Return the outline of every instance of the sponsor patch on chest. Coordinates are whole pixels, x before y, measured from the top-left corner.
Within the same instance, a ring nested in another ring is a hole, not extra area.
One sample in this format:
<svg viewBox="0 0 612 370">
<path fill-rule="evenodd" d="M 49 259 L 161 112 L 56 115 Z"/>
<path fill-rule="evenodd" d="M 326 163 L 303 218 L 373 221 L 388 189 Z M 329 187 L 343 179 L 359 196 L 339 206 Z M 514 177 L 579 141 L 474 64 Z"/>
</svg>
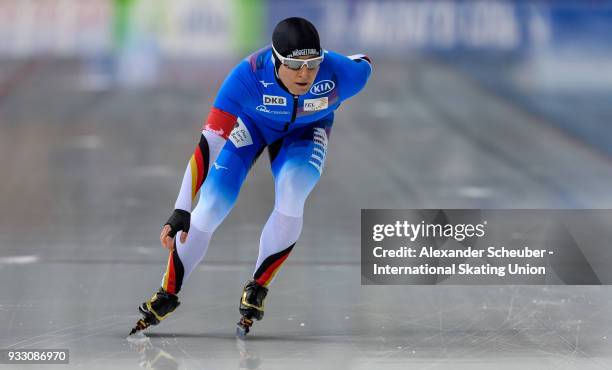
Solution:
<svg viewBox="0 0 612 370">
<path fill-rule="evenodd" d="M 263 104 L 265 105 L 286 106 L 287 102 L 286 98 L 281 96 L 263 95 Z"/>
<path fill-rule="evenodd" d="M 310 99 L 305 99 L 304 102 L 304 111 L 316 111 L 323 110 L 328 108 L 328 97 L 320 97 L 322 98 Z"/>
<path fill-rule="evenodd" d="M 251 135 L 243 121 L 239 117 L 236 124 L 231 133 L 229 138 L 232 143 L 238 148 L 245 146 L 252 145 L 253 143 Z"/>
</svg>

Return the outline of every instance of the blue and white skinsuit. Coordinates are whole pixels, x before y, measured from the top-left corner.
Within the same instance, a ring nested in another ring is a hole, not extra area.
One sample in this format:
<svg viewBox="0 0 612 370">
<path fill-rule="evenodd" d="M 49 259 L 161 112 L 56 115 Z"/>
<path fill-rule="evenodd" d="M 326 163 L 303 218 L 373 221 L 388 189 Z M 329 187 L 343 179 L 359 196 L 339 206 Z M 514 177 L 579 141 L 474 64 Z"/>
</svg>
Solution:
<svg viewBox="0 0 612 370">
<path fill-rule="evenodd" d="M 366 55 L 345 56 L 326 50 L 315 80 L 308 92 L 297 97 L 288 92 L 277 77 L 271 47 L 269 46 L 246 58 L 236 66 L 223 83 L 203 128 L 200 142 L 187 166 L 175 208 L 191 212 L 192 202 L 199 188 L 201 198 L 191 214 L 191 225 L 186 242 L 182 243 L 177 235 L 175 249 L 170 255 L 166 272 L 162 281 L 162 287 L 171 293 L 177 294 L 183 282 L 205 255 L 212 235 L 234 205 L 242 184 L 254 162 L 267 145 L 275 184 L 275 201 L 274 208 L 262 231 L 254 278 L 260 285 L 267 286 L 272 280 L 296 242 L 302 229 L 304 202 L 321 176 L 325 164 L 328 142 L 335 111 L 343 101 L 357 94 L 365 85 L 371 73 L 371 62 Z"/>
</svg>

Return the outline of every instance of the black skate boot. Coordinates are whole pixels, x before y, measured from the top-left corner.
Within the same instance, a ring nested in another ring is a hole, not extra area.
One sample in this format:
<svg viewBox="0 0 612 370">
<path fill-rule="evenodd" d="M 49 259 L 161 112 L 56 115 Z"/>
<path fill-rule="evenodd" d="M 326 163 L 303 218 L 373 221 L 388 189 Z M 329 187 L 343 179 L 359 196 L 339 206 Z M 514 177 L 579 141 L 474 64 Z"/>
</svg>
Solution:
<svg viewBox="0 0 612 370">
<path fill-rule="evenodd" d="M 242 316 L 237 325 L 236 335 L 241 338 L 244 338 L 249 331 L 253 323 L 253 319 L 260 320 L 264 317 L 264 307 L 263 302 L 267 294 L 268 290 L 266 287 L 260 285 L 253 280 L 249 280 L 245 286 L 241 297 L 239 309 L 240 313 Z"/>
<path fill-rule="evenodd" d="M 138 321 L 130 333 L 130 335 L 147 328 L 152 325 L 156 325 L 171 314 L 180 304 L 176 295 L 167 292 L 160 288 L 149 300 L 145 302 L 138 308 L 143 317 L 143 318 Z"/>
</svg>

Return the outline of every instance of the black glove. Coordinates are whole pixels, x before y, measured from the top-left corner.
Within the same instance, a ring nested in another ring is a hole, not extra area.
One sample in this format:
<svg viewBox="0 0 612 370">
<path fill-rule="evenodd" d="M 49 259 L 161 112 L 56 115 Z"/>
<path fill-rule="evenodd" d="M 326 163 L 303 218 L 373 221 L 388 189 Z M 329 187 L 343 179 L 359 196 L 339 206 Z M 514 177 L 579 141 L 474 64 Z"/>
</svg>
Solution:
<svg viewBox="0 0 612 370">
<path fill-rule="evenodd" d="M 188 234 L 190 226 L 190 213 L 186 211 L 179 209 L 175 209 L 170 217 L 164 226 L 169 224 L 171 229 L 168 235 L 171 237 L 175 237 L 176 233 L 181 230 Z"/>
</svg>

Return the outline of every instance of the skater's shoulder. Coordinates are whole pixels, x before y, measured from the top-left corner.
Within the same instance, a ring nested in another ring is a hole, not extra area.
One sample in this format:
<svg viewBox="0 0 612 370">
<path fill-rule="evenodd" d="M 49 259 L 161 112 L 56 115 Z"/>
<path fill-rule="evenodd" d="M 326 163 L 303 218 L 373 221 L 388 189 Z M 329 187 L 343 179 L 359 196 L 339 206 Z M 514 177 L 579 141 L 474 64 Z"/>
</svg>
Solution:
<svg viewBox="0 0 612 370">
<path fill-rule="evenodd" d="M 247 57 L 238 63 L 229 74 L 227 78 L 228 87 L 235 90 L 236 89 L 241 90 L 244 94 L 243 88 L 249 91 L 256 90 L 256 83 L 257 79 L 258 71 L 253 71 L 251 67 L 250 61 Z"/>
<path fill-rule="evenodd" d="M 243 60 L 249 68 L 250 71 L 254 73 L 254 72 L 261 71 L 265 69 L 267 63 L 272 63 L 271 45 L 267 45 L 252 53 Z"/>
<path fill-rule="evenodd" d="M 335 69 L 341 70 L 348 69 L 352 68 L 356 64 L 363 62 L 367 65 L 371 67 L 371 61 L 370 57 L 365 54 L 360 53 L 360 54 L 345 55 L 334 51 L 329 50 L 325 50 L 324 54 L 325 60 L 323 65 L 327 65 Z"/>
</svg>

